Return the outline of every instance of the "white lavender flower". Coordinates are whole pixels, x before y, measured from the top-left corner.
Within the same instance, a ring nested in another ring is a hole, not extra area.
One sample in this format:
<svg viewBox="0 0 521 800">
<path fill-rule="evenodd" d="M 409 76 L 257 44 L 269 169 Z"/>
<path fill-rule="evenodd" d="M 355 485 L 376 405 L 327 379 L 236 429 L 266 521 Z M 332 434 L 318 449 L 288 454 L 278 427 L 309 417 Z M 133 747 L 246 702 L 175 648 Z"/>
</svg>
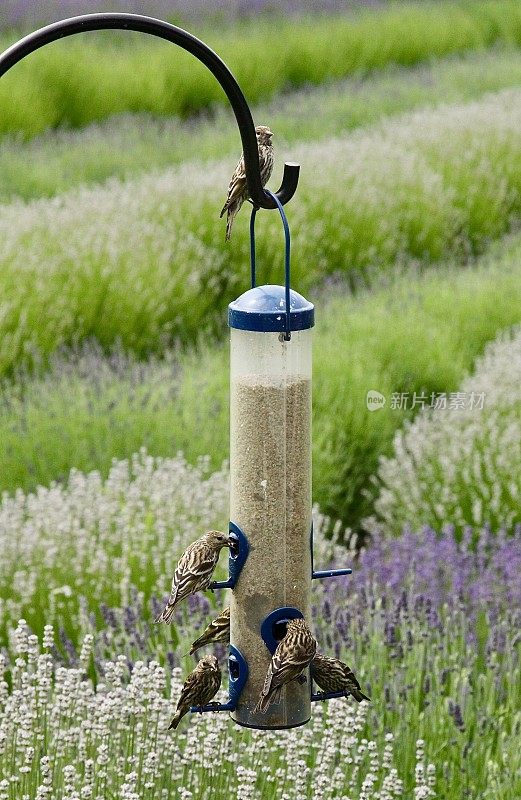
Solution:
<svg viewBox="0 0 521 800">
<path fill-rule="evenodd" d="M 504 334 L 488 346 L 473 375 L 462 383 L 458 400 L 455 393 L 453 406 L 443 410 L 427 409 L 419 413 L 415 421 L 395 434 L 393 456 L 381 459 L 377 480 L 379 495 L 375 504 L 375 517 L 365 522 L 370 530 L 377 530 L 381 521 L 385 530 L 398 532 L 406 524 L 418 527 L 428 524 L 439 530 L 447 520 L 461 530 L 468 525 L 478 527 L 489 523 L 494 530 L 500 527 L 510 530 L 520 521 L 521 476 L 518 466 L 521 460 L 521 328 L 510 334 Z"/>
</svg>

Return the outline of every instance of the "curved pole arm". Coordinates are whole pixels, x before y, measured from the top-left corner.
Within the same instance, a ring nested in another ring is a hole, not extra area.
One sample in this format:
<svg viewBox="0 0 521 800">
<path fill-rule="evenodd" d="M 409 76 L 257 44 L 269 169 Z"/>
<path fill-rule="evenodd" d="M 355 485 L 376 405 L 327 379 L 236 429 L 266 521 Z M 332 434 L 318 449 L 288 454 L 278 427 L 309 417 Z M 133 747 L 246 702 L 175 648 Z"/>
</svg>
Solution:
<svg viewBox="0 0 521 800">
<path fill-rule="evenodd" d="M 272 209 L 277 207 L 272 198 L 264 192 L 261 181 L 256 134 L 249 106 L 236 80 L 221 58 L 202 41 L 177 26 L 147 16 L 124 13 L 97 13 L 65 19 L 41 28 L 18 41 L 0 55 L 0 77 L 26 56 L 53 41 L 82 32 L 109 29 L 125 29 L 150 34 L 174 43 L 192 54 L 210 70 L 219 82 L 232 106 L 241 135 L 249 195 L 254 204 L 259 207 Z M 282 183 L 276 195 L 282 205 L 288 202 L 296 191 L 300 168 L 298 164 L 285 163 Z"/>
</svg>

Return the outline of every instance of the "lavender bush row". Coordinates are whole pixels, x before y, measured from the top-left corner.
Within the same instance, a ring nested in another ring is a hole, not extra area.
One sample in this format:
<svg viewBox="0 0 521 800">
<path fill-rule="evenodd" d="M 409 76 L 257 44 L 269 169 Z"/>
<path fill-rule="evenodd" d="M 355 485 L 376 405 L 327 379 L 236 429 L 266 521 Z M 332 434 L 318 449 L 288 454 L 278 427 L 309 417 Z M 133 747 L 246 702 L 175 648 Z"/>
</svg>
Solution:
<svg viewBox="0 0 521 800">
<path fill-rule="evenodd" d="M 168 591 L 177 555 L 204 530 L 224 526 L 228 495 L 228 476 L 227 469 L 209 475 L 207 462 L 203 459 L 195 466 L 189 466 L 181 456 L 165 459 L 153 459 L 142 452 L 129 461 L 115 462 L 105 482 L 96 471 L 86 475 L 73 470 L 66 486 L 40 487 L 35 494 L 26 495 L 20 491 L 13 497 L 4 496 L 0 509 L 0 537 L 2 557 L 0 568 L 0 630 L 4 631 L 12 615 L 26 618 L 33 629 L 41 631 L 45 620 L 62 619 L 69 635 L 76 634 L 80 597 L 86 598 L 89 610 L 98 610 L 101 602 L 111 606 L 124 607 L 129 601 L 130 585 L 134 586 L 148 598 L 152 594 L 160 596 Z"/>
<path fill-rule="evenodd" d="M 371 530 L 379 530 L 379 521 L 386 532 L 398 532 L 407 523 L 416 526 L 422 521 L 437 528 L 447 519 L 452 520 L 460 533 L 468 525 L 503 527 L 509 531 L 521 523 L 519 464 L 521 460 L 521 331 L 518 327 L 513 333 L 502 334 L 497 341 L 489 345 L 473 376 L 466 379 L 461 386 L 461 397 L 484 395 L 483 408 L 470 406 L 441 409 L 427 409 L 419 414 L 413 422 L 397 432 L 394 439 L 394 454 L 388 458 L 382 458 L 376 482 L 380 492 L 375 505 L 375 516 L 365 524 Z"/>
<path fill-rule="evenodd" d="M 152 350 L 161 350 L 177 336 L 186 341 L 221 322 L 226 303 L 245 288 L 248 257 L 248 216 L 245 210 L 237 221 L 232 246 L 226 248 L 219 212 L 231 169 L 228 161 L 203 167 L 191 164 L 122 183 L 113 180 L 102 188 L 77 190 L 51 199 L 3 206 L 0 217 L 0 252 L 2 307 L 0 318 L 0 374 L 37 352 L 47 355 L 60 345 L 94 336 L 106 347 L 117 341 L 141 355 Z M 343 138 L 295 147 L 287 155 L 303 163 L 302 180 L 290 210 L 290 221 L 295 232 L 294 284 L 305 291 L 325 275 L 338 272 L 354 281 L 362 274 L 367 279 L 395 267 L 397 261 L 428 263 L 450 255 L 461 261 L 506 230 L 521 213 L 521 147 L 518 134 L 521 123 L 521 92 L 511 89 L 467 105 L 422 111 Z M 259 219 L 259 257 L 266 283 L 280 280 L 280 222 L 268 213 Z M 279 167 L 286 153 L 277 153 Z"/>
<path fill-rule="evenodd" d="M 338 627 L 343 631 L 342 609 L 362 616 L 368 604 L 381 604 L 384 608 L 407 612 L 428 610 L 428 618 L 433 624 L 439 622 L 440 615 L 463 608 L 471 621 L 477 619 L 484 608 L 496 618 L 503 616 L 507 609 L 521 611 L 521 585 L 519 578 L 521 567 L 521 526 L 510 536 L 503 531 L 492 532 L 488 527 L 474 531 L 468 527 L 461 541 L 457 541 L 454 528 L 448 524 L 440 531 L 425 527 L 417 532 L 409 530 L 394 539 L 375 536 L 356 558 L 353 576 L 326 584 L 319 613 L 330 619 L 332 607 L 339 610 Z"/>
<path fill-rule="evenodd" d="M 100 621 L 104 609 L 140 604 L 132 619 L 148 621 L 157 611 L 149 603 L 159 603 L 168 590 L 176 559 L 201 530 L 225 526 L 228 497 L 228 469 L 209 474 L 206 461 L 190 467 L 180 455 L 175 458 L 152 458 L 143 451 L 130 461 L 115 462 L 106 481 L 95 472 L 85 475 L 73 469 L 66 486 L 40 487 L 36 493 L 4 495 L 0 508 L 0 543 L 3 556 L 0 566 L 0 630 L 5 631 L 23 616 L 35 631 L 42 632 L 44 620 L 56 624 L 65 619 L 69 635 Z M 395 545 L 376 538 L 370 549 L 360 555 L 355 578 L 332 584 L 341 595 L 372 585 L 380 598 L 400 593 L 402 585 L 415 595 L 426 594 L 435 611 L 463 600 L 468 610 L 476 613 L 483 598 L 499 608 L 520 604 L 521 590 L 516 582 L 521 559 L 521 531 L 516 529 L 511 537 L 485 530 L 478 536 L 475 553 L 467 540 L 459 547 L 451 530 L 437 536 L 431 531 L 403 535 Z M 336 544 L 342 531 L 337 525 L 329 538 L 324 534 L 331 528 L 328 520 L 316 512 L 317 564 L 354 558 Z M 209 614 L 209 606 L 193 599 L 187 606 L 190 614 Z"/>
<path fill-rule="evenodd" d="M 240 797 L 330 798 L 340 796 L 381 800 L 457 796 L 467 787 L 473 796 L 500 790 L 502 797 L 514 800 L 519 787 L 519 756 L 515 748 L 519 671 L 519 612 L 491 613 L 486 600 L 482 604 L 482 620 L 472 638 L 466 601 L 437 609 L 429 600 L 428 590 L 409 605 L 403 591 L 380 598 L 378 588 L 367 581 L 346 606 L 345 595 L 326 592 L 316 608 L 314 627 L 323 650 L 335 652 L 351 663 L 373 699 L 370 707 L 356 707 L 344 701 L 313 709 L 312 723 L 301 732 L 249 734 L 232 727 L 225 717 L 191 718 L 174 738 L 166 731 L 188 662 L 163 660 L 152 639 L 137 653 L 131 607 L 120 614 L 125 627 L 107 612 L 107 630 L 100 634 L 86 634 L 76 650 L 71 645 L 68 660 L 57 654 L 61 644 L 50 625 L 45 627 L 42 648 L 23 620 L 10 632 L 10 645 L 2 666 L 10 680 L 0 691 L 0 784 L 9 800 L 24 792 L 31 798 L 45 797 L 51 787 L 57 798 L 72 797 L 86 785 L 92 788 L 88 797 L 101 798 L 106 791 L 130 798 L 168 796 L 167 789 L 220 798 L 233 791 Z M 179 655 L 204 621 L 194 614 L 175 625 L 182 638 Z M 89 677 L 93 654 L 98 677 L 94 687 Z M 37 755 L 31 742 L 36 734 L 41 746 Z M 208 769 L 212 780 L 212 794 L 208 795 Z"/>
<path fill-rule="evenodd" d="M 120 791 L 123 798 L 166 796 L 175 788 L 182 796 L 223 797 L 233 791 L 240 797 L 330 798 L 340 796 L 381 800 L 457 796 L 466 787 L 475 796 L 500 791 L 506 800 L 515 799 L 519 786 L 519 755 L 515 749 L 516 721 L 520 701 L 515 688 L 519 677 L 519 614 L 507 613 L 491 624 L 489 642 L 486 635 L 473 644 L 466 639 L 469 626 L 465 606 L 436 615 L 424 595 L 410 608 L 401 595 L 391 603 L 381 602 L 367 585 L 365 603 L 359 605 L 359 614 L 337 617 L 342 608 L 325 604 L 314 625 L 323 650 L 333 647 L 327 631 L 340 643 L 339 654 L 355 666 L 357 673 L 372 696 L 372 705 L 355 708 L 344 700 L 313 709 L 312 723 L 300 732 L 252 733 L 233 728 L 225 716 L 190 719 L 174 737 L 167 730 L 182 678 L 190 666 L 163 667 L 156 659 L 152 640 L 143 660 L 112 652 L 99 666 L 95 688 L 88 676 L 96 638 L 87 633 L 78 649 L 74 665 L 62 666 L 56 659 L 53 626 L 45 626 L 42 648 L 22 620 L 11 633 L 8 659 L 0 657 L 10 683 L 0 684 L 0 782 L 5 798 L 14 800 L 22 790 L 31 800 L 52 794 L 56 798 L 99 797 Z M 182 635 L 190 638 L 198 619 L 182 624 Z M 35 734 L 41 744 L 37 754 L 32 743 Z M 80 795 L 86 785 L 91 792 Z"/>
<path fill-rule="evenodd" d="M 228 474 L 227 467 L 210 474 L 208 459 L 202 459 L 193 467 L 181 455 L 171 458 L 152 458 L 143 450 L 130 460 L 115 461 L 106 480 L 95 471 L 86 475 L 73 469 L 65 486 L 53 484 L 28 495 L 19 490 L 13 497 L 4 494 L 0 508 L 0 630 L 5 632 L 14 618 L 24 617 L 33 629 L 41 632 L 45 620 L 64 624 L 64 634 L 78 638 L 78 618 L 90 626 L 89 613 L 104 614 L 102 606 L 124 608 L 130 603 L 131 591 L 136 591 L 146 606 L 145 619 L 149 619 L 151 598 L 161 599 L 168 593 L 176 561 L 183 549 L 203 531 L 227 526 Z M 321 544 L 316 556 L 324 563 L 331 559 L 335 544 L 319 534 L 329 523 L 318 514 L 315 521 Z M 208 604 L 201 609 L 208 614 Z"/>
<path fill-rule="evenodd" d="M 304 731 L 274 732 L 249 732 L 233 727 L 226 714 L 195 716 L 176 733 L 167 730 L 181 686 L 180 669 L 173 670 L 168 693 L 166 671 L 155 661 L 135 662 L 130 676 L 125 656 L 106 662 L 104 679 L 95 688 L 85 674 L 93 641 L 84 639 L 79 667 L 55 669 L 49 650 L 53 629 L 47 629 L 42 647 L 21 621 L 13 636 L 17 663 L 11 673 L 12 689 L 0 681 L 0 799 L 9 800 L 22 796 L 28 800 L 96 800 L 116 796 L 124 800 L 148 800 L 171 797 L 213 799 L 235 796 L 242 800 L 258 797 L 297 800 L 308 797 L 319 799 L 342 795 L 363 798 L 376 797 L 372 790 L 381 789 L 380 800 L 402 797 L 403 783 L 398 776 L 393 734 L 367 739 L 363 734 L 366 727 L 367 703 L 356 708 L 338 701 L 331 703 L 326 711 L 315 705 L 312 721 Z M 416 797 L 434 797 L 435 767 L 427 762 L 421 741 L 416 756 Z M 35 733 L 38 738 L 38 747 L 33 746 Z M 0 663 L 0 675 L 6 665 Z"/>
<path fill-rule="evenodd" d="M 126 179 L 153 169 L 163 169 L 193 158 L 196 152 L 199 162 L 228 158 L 232 164 L 236 157 L 239 139 L 235 118 L 230 109 L 216 107 L 212 114 L 186 120 L 177 117 L 159 118 L 143 114 L 121 115 L 79 130 L 56 129 L 25 143 L 17 136 L 3 139 L 0 154 L 0 203 L 6 203 L 17 197 L 25 199 L 55 195 L 82 184 L 99 183 L 112 177 Z M 318 141 L 420 107 L 434 107 L 441 103 L 460 103 L 478 99 L 488 92 L 518 86 L 521 82 L 521 52 L 515 49 L 501 50 L 494 49 L 463 54 L 407 69 L 392 67 L 363 77 L 359 76 L 289 92 L 251 109 L 256 121 L 268 120 L 276 135 L 278 149 L 289 151 L 293 142 Z"/>
<path fill-rule="evenodd" d="M 349 296 L 336 290 L 309 294 L 317 304 L 317 327 L 314 334 L 313 449 L 314 498 L 323 510 L 334 519 L 341 518 L 356 529 L 373 512 L 370 477 L 377 472 L 379 455 L 391 452 L 394 434 L 419 408 L 392 409 L 390 399 L 393 392 L 425 393 L 455 392 L 485 347 L 504 328 L 521 322 L 521 237 L 517 235 L 499 242 L 479 263 L 459 271 L 453 262 L 412 279 L 409 272 L 396 277 L 387 286 Z M 0 394 L 0 489 L 31 491 L 54 480 L 66 481 L 72 466 L 86 473 L 96 468 L 105 479 L 115 458 L 128 458 L 143 445 L 155 456 L 166 456 L 181 450 L 191 464 L 203 453 L 210 453 L 212 469 L 217 469 L 228 456 L 229 380 L 228 347 L 201 339 L 198 348 L 140 362 L 118 349 L 106 356 L 100 347 L 89 342 L 72 352 L 67 350 L 53 357 L 48 372 L 43 363 L 37 375 L 17 370 L 15 381 L 4 382 Z M 367 390 L 376 387 L 390 400 L 377 414 L 367 411 Z"/>
</svg>

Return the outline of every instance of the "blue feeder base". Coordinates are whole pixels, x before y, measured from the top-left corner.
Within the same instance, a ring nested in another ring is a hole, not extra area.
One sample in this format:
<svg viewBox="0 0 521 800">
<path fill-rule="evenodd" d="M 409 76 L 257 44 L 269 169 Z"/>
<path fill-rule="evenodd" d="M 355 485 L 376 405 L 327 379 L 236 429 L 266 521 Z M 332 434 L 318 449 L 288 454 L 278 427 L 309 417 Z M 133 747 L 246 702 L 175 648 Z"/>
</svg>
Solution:
<svg viewBox="0 0 521 800">
<path fill-rule="evenodd" d="M 249 544 L 247 538 L 241 528 L 234 523 L 230 521 L 229 526 L 230 537 L 235 541 L 235 546 L 230 549 L 229 562 L 229 578 L 225 581 L 213 581 L 208 588 L 211 590 L 218 589 L 234 588 L 236 584 L 249 553 Z"/>
</svg>

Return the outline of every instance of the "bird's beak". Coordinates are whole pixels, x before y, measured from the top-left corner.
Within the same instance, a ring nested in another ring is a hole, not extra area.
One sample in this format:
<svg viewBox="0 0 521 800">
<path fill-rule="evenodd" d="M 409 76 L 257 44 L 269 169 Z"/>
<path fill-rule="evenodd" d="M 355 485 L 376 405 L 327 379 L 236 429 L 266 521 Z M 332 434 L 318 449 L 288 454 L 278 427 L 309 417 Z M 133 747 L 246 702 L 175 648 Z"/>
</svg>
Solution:
<svg viewBox="0 0 521 800">
<path fill-rule="evenodd" d="M 237 554 L 238 550 L 238 539 L 234 536 L 230 536 L 227 541 L 227 545 L 234 554 Z"/>
</svg>

